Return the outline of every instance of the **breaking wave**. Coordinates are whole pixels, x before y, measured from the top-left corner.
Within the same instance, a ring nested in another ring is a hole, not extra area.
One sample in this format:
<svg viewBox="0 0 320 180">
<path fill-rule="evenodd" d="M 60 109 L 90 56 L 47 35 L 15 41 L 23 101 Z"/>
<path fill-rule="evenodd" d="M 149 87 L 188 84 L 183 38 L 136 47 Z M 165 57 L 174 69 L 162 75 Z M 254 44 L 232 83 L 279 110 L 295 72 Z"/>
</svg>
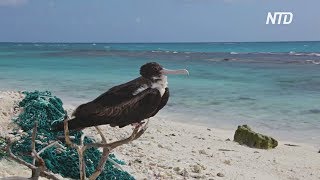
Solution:
<svg viewBox="0 0 320 180">
<path fill-rule="evenodd" d="M 313 64 L 320 65 L 320 60 L 306 60 L 307 63 L 312 63 Z"/>
<path fill-rule="evenodd" d="M 320 53 L 314 53 L 316 52 L 308 53 L 301 53 L 291 52 L 288 54 L 296 56 L 313 56 L 320 57 Z"/>
</svg>

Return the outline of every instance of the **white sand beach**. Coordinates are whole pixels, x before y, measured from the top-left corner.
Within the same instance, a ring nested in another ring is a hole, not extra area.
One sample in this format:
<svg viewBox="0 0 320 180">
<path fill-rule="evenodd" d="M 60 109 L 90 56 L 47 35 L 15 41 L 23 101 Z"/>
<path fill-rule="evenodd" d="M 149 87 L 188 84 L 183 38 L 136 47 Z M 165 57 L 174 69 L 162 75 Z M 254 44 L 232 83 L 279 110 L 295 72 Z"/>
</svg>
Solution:
<svg viewBox="0 0 320 180">
<path fill-rule="evenodd" d="M 117 148 L 114 152 L 119 159 L 124 160 L 127 164 L 122 167 L 137 179 L 245 179 L 243 180 L 252 179 L 302 179 L 320 179 L 320 157 L 319 148 L 309 144 L 279 141 L 279 145 L 275 149 L 267 150 L 255 149 L 240 145 L 233 141 L 234 131 L 229 131 L 202 126 L 171 121 L 160 117 L 155 117 L 150 119 L 149 127 L 145 133 L 140 138 L 129 144 Z M 5 137 L 12 127 L 11 118 L 18 113 L 18 110 L 14 110 L 15 105 L 24 97 L 19 92 L 0 92 L 0 119 L 1 135 Z M 7 159 L 0 160 L 0 178 L 6 177 L 17 176 L 30 177 L 31 173 L 27 168 Z M 120 129 L 107 126 L 101 126 L 109 141 L 123 138 L 129 135 L 132 127 L 128 127 Z M 96 132 L 93 128 L 89 128 L 84 131 L 89 136 L 94 137 L 99 140 Z M 288 146 L 284 144 L 294 144 L 299 146 Z"/>
</svg>

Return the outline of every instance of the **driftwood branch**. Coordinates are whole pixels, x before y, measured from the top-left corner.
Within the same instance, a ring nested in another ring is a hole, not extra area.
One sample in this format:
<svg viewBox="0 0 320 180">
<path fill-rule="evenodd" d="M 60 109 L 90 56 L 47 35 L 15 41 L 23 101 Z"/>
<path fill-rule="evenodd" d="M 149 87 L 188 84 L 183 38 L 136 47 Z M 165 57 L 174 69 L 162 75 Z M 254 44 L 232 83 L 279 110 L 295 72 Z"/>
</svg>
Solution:
<svg viewBox="0 0 320 180">
<path fill-rule="evenodd" d="M 38 180 L 41 172 L 45 170 L 45 164 L 44 160 L 40 157 L 36 151 L 35 147 L 35 143 L 37 131 L 37 127 L 38 123 L 37 120 L 34 124 L 34 126 L 32 136 L 32 141 L 31 148 L 32 146 L 32 151 L 31 153 L 34 158 L 33 159 L 33 165 L 36 165 L 36 160 L 37 162 L 37 167 L 36 169 L 32 169 L 32 175 L 31 179 Z"/>
<path fill-rule="evenodd" d="M 65 147 L 59 144 L 58 141 L 53 141 L 55 142 L 52 142 L 46 146 L 37 153 L 39 155 L 49 148 L 53 147 L 54 146 L 59 147 L 57 148 L 65 149 Z"/>
<path fill-rule="evenodd" d="M 39 156 L 42 153 L 40 152 L 36 152 L 35 147 L 35 142 L 37 130 L 37 122 L 35 122 L 32 135 L 32 142 L 31 146 L 32 150 L 32 156 L 34 157 L 33 162 L 32 164 L 25 161 L 13 154 L 11 150 L 11 147 L 13 143 L 9 137 L 7 140 L 7 146 L 6 150 L 9 157 L 18 163 L 26 166 L 32 170 L 32 176 L 30 179 L 34 180 L 38 180 L 40 176 L 48 178 L 48 179 L 59 180 L 59 178 L 54 174 L 46 170 L 45 163 L 43 159 Z M 48 147 L 46 147 L 42 149 L 46 149 Z"/>
<path fill-rule="evenodd" d="M 64 131 L 66 144 L 73 148 L 77 150 L 79 157 L 79 161 L 80 179 L 83 180 L 86 178 L 85 171 L 85 167 L 84 154 L 85 150 L 86 150 L 93 147 L 99 148 L 103 148 L 103 151 L 97 167 L 95 171 L 89 178 L 89 180 L 95 180 L 101 173 L 104 168 L 106 161 L 108 160 L 114 164 L 119 168 L 123 170 L 118 164 L 111 159 L 109 157 L 110 152 L 115 148 L 124 144 L 126 144 L 130 142 L 139 138 L 146 130 L 148 126 L 148 119 L 147 121 L 144 125 L 140 124 L 134 128 L 132 133 L 128 138 L 110 143 L 107 143 L 107 141 L 105 137 L 99 128 L 100 127 L 95 127 L 97 131 L 101 137 L 102 141 L 101 143 L 95 143 L 85 144 L 85 146 L 83 142 L 84 138 L 84 135 L 82 135 L 80 141 L 80 145 L 75 144 L 71 142 L 69 135 L 68 123 L 68 119 L 67 117 L 64 121 Z"/>
<path fill-rule="evenodd" d="M 77 150 L 77 151 L 79 158 L 79 163 L 80 179 L 83 180 L 86 178 L 85 169 L 84 154 L 84 152 L 85 150 L 83 145 L 84 135 L 81 136 L 80 141 L 80 145 L 78 145 L 72 142 L 70 139 L 68 125 L 68 117 L 66 117 L 64 121 L 64 127 L 65 141 L 67 145 Z"/>
<path fill-rule="evenodd" d="M 103 148 L 103 150 L 102 155 L 99 161 L 99 163 L 95 171 L 89 178 L 89 180 L 93 180 L 97 178 L 101 173 L 104 167 L 105 163 L 109 157 L 110 149 L 106 148 Z M 107 141 L 100 128 L 96 126 L 95 127 L 95 128 L 99 134 L 103 143 L 107 143 Z"/>
</svg>

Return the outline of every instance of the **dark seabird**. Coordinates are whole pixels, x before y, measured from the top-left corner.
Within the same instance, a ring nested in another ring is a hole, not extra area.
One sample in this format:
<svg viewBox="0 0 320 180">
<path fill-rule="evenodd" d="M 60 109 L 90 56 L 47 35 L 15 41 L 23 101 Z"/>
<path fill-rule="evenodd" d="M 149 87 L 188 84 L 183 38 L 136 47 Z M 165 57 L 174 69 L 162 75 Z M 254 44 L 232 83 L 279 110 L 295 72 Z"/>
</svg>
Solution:
<svg viewBox="0 0 320 180">
<path fill-rule="evenodd" d="M 140 67 L 140 77 L 126 83 L 113 87 L 92 101 L 81 105 L 76 109 L 72 115 L 73 117 L 68 122 L 69 130 L 79 130 L 88 127 L 108 124 L 113 127 L 117 126 L 121 128 L 131 124 L 136 124 L 155 115 L 167 104 L 169 97 L 169 90 L 167 86 L 168 84 L 166 75 L 171 74 L 188 74 L 187 69 L 173 70 L 169 70 L 164 68 L 159 64 L 155 62 L 149 62 Z M 59 122 L 53 129 L 57 131 L 63 131 L 63 122 Z"/>
</svg>

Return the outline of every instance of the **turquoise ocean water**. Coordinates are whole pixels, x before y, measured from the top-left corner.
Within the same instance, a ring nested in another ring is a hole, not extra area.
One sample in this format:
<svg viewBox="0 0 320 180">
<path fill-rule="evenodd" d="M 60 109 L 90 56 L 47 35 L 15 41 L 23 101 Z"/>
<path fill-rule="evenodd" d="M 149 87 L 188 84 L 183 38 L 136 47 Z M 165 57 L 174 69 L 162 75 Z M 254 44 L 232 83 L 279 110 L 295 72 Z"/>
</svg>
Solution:
<svg viewBox="0 0 320 180">
<path fill-rule="evenodd" d="M 206 124 L 209 127 L 233 129 L 240 124 L 249 124 L 255 129 L 281 139 L 315 144 L 320 145 L 320 42 L 276 42 L 274 43 L 162 43 L 146 44 L 142 43 L 134 44 L 96 44 L 92 43 L 84 44 L 58 43 L 0 43 L 0 90 L 49 90 L 61 98 L 68 105 L 76 106 L 94 98 L 115 85 L 129 81 L 139 75 L 139 67 L 146 62 L 155 61 L 170 69 L 181 68 L 187 68 L 190 72 L 190 76 L 168 76 L 171 95 L 168 105 L 158 115 L 171 120 Z"/>
</svg>

